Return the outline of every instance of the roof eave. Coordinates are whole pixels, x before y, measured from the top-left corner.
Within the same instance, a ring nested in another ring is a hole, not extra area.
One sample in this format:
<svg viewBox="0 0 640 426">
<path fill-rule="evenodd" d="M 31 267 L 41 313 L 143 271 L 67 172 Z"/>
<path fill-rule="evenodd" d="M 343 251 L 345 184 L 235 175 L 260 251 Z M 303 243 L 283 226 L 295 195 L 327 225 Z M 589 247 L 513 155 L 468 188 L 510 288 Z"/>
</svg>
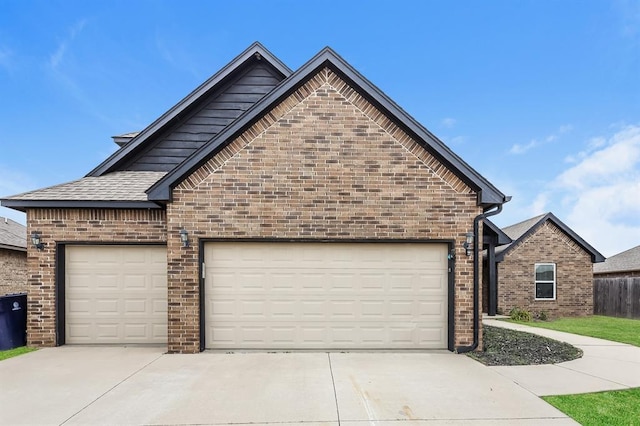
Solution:
<svg viewBox="0 0 640 426">
<path fill-rule="evenodd" d="M 512 243 L 514 241 L 510 237 L 503 232 L 500 228 L 488 219 L 483 220 L 483 224 L 495 234 L 497 238 L 497 246 L 501 246 Z"/>
<path fill-rule="evenodd" d="M 174 106 L 128 142 L 128 143 L 117 151 L 85 176 L 100 176 L 110 171 L 124 160 L 128 155 L 132 153 L 138 148 L 147 140 L 163 128 L 191 106 L 195 102 L 234 72 L 241 67 L 252 58 L 259 54 L 261 60 L 265 59 L 285 77 L 291 75 L 292 71 L 281 61 L 270 52 L 259 42 L 255 42 L 239 55 L 231 61 L 224 67 L 194 90 Z"/>
<path fill-rule="evenodd" d="M 617 269 L 602 271 L 593 271 L 594 275 L 609 274 L 620 274 L 631 273 L 640 272 L 640 267 L 634 267 L 636 268 L 622 269 Z"/>
<path fill-rule="evenodd" d="M 236 136 L 255 121 L 260 115 L 271 108 L 302 84 L 308 76 L 325 66 L 329 66 L 344 78 L 359 89 L 362 95 L 402 126 L 420 142 L 425 141 L 421 144 L 437 157 L 478 192 L 478 204 L 487 208 L 507 202 L 511 197 L 507 197 L 450 150 L 438 139 L 353 68 L 330 48 L 326 47 L 280 84 L 277 88 L 267 95 L 216 136 L 210 140 L 181 164 L 146 191 L 151 201 L 170 201 L 172 188 L 204 162 L 206 158 L 228 140 Z"/>
<path fill-rule="evenodd" d="M 30 208 L 89 208 L 112 209 L 160 209 L 164 206 L 151 201 L 124 201 L 120 200 L 116 201 L 94 200 L 32 200 L 4 199 L 0 202 L 1 206 L 24 212 Z"/>
<path fill-rule="evenodd" d="M 14 251 L 27 252 L 27 248 L 25 247 L 11 245 L 5 244 L 0 244 L 0 249 L 10 250 Z"/>
</svg>

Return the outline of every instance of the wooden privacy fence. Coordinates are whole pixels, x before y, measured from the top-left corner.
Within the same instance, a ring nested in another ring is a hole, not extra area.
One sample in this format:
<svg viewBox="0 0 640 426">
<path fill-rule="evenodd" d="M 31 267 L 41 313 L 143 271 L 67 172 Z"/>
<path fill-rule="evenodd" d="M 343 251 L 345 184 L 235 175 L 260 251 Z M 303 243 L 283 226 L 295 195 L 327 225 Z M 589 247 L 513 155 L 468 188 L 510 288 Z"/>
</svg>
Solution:
<svg viewBox="0 0 640 426">
<path fill-rule="evenodd" d="M 640 318 L 640 277 L 632 277 L 628 278 L 594 278 L 594 314 L 617 317 L 636 318 Z"/>
</svg>

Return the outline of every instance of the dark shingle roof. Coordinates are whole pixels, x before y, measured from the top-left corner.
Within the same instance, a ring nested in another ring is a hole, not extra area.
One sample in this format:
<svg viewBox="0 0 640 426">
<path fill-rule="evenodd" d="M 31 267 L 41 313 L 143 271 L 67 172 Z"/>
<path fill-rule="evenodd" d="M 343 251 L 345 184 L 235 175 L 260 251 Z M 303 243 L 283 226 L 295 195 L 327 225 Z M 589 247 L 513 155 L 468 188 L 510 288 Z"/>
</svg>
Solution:
<svg viewBox="0 0 640 426">
<path fill-rule="evenodd" d="M 610 257 L 605 260 L 605 262 L 594 265 L 594 273 L 626 272 L 640 270 L 640 245 Z"/>
<path fill-rule="evenodd" d="M 24 225 L 7 218 L 0 217 L 0 248 L 21 251 L 26 251 L 27 243 L 27 229 Z"/>
</svg>

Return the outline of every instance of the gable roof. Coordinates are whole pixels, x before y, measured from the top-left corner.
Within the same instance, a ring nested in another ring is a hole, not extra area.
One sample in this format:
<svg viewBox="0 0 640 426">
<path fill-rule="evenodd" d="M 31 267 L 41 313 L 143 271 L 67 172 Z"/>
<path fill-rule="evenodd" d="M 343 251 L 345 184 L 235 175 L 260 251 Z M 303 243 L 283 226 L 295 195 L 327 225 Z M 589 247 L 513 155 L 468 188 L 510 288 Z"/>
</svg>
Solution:
<svg viewBox="0 0 640 426">
<path fill-rule="evenodd" d="M 608 258 L 602 263 L 594 265 L 594 273 L 626 272 L 629 271 L 640 271 L 640 245 L 622 252 Z"/>
<path fill-rule="evenodd" d="M 508 201 L 507 197 L 454 153 L 444 144 L 353 68 L 330 48 L 326 47 L 238 118 L 178 166 L 161 179 L 148 190 L 149 200 L 160 202 L 170 201 L 172 189 L 213 155 L 254 123 L 261 117 L 323 68 L 328 66 L 370 102 L 401 127 L 418 142 L 478 193 L 478 204 L 488 208 Z"/>
<path fill-rule="evenodd" d="M 502 261 L 507 253 L 530 235 L 537 231 L 545 222 L 549 221 L 557 227 L 568 236 L 585 251 L 591 255 L 592 263 L 603 262 L 605 257 L 589 244 L 570 228 L 550 212 L 549 212 L 501 229 L 505 234 L 513 240 L 513 243 L 496 248 L 496 262 Z"/>
<path fill-rule="evenodd" d="M 166 174 L 162 172 L 135 171 L 120 171 L 101 176 L 90 176 L 74 181 L 12 196 L 2 200 L 2 205 L 8 207 L 23 211 L 27 208 L 47 208 L 64 207 L 87 208 L 161 208 L 158 204 L 149 201 L 144 191 Z"/>
<path fill-rule="evenodd" d="M 497 242 L 496 246 L 500 246 L 511 243 L 513 240 L 502 230 L 496 225 L 488 219 L 483 219 L 483 235 L 490 233 L 494 234 L 497 238 Z"/>
<path fill-rule="evenodd" d="M 226 66 L 141 132 L 135 135 L 116 152 L 82 179 L 47 188 L 16 195 L 0 200 L 1 205 L 23 211 L 27 208 L 65 207 L 76 208 L 156 208 L 170 200 L 172 188 L 238 135 L 323 68 L 329 67 L 411 137 L 422 146 L 477 193 L 477 201 L 485 210 L 508 201 L 509 199 L 396 104 L 327 46 L 297 71 L 293 73 L 259 43 L 254 43 Z M 227 123 L 212 137 L 194 150 L 182 150 L 189 153 L 178 165 L 162 170 L 132 170 L 124 167 L 137 156 L 148 151 L 159 137 L 191 115 L 201 99 L 230 84 L 227 78 L 232 74 L 236 76 L 248 62 L 266 61 L 285 79 L 259 99 L 253 100 L 250 107 Z M 121 135 L 122 139 L 130 135 Z"/>
<path fill-rule="evenodd" d="M 0 217 L 0 248 L 4 249 L 27 252 L 27 229 L 24 225 L 7 218 Z"/>
<path fill-rule="evenodd" d="M 234 59 L 156 120 L 140 132 L 134 132 L 132 138 L 117 151 L 90 172 L 87 176 L 98 176 L 118 170 L 118 167 L 130 160 L 131 156 L 145 148 L 152 138 L 170 127 L 190 110 L 188 109 L 205 96 L 225 85 L 229 77 L 248 63 L 255 60 L 267 63 L 277 70 L 284 79 L 293 72 L 283 63 L 259 43 L 255 42 Z"/>
</svg>

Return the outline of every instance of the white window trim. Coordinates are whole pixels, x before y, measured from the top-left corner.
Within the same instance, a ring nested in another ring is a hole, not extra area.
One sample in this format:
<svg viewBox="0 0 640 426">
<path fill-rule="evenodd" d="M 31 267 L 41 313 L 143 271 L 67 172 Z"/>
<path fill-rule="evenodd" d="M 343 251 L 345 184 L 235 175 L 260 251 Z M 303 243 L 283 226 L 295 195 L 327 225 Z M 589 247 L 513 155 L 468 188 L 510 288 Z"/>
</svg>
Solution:
<svg viewBox="0 0 640 426">
<path fill-rule="evenodd" d="M 555 263 L 546 262 L 542 263 L 535 263 L 534 268 L 534 299 L 537 301 L 555 301 L 557 297 L 557 284 L 556 265 Z M 536 271 L 538 266 L 542 266 L 545 265 L 553 265 L 553 274 L 554 278 L 553 281 L 537 280 L 536 277 Z M 553 283 L 553 298 L 540 298 L 536 297 L 536 289 L 538 283 Z"/>
</svg>

